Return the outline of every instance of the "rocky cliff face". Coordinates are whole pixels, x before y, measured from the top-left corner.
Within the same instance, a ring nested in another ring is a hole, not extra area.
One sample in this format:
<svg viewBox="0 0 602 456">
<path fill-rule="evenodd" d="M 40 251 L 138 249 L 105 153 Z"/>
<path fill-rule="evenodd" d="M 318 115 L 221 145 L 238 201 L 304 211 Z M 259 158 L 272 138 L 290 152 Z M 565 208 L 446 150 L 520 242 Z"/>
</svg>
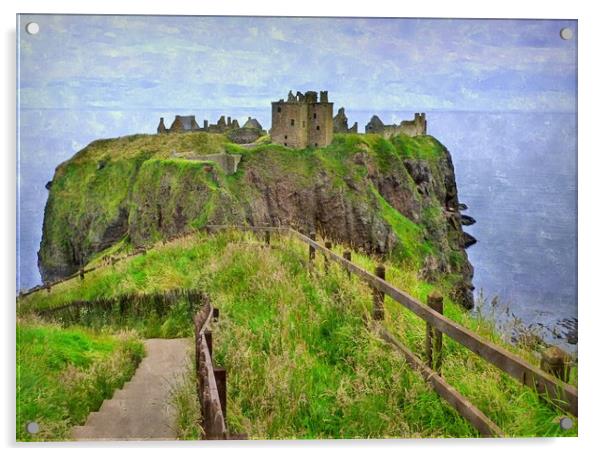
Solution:
<svg viewBox="0 0 602 456">
<path fill-rule="evenodd" d="M 39 254 L 39 266 L 44 280 L 52 280 L 70 274 L 101 252 L 115 251 L 128 245 L 142 246 L 209 224 L 289 225 L 306 232 L 313 229 L 325 237 L 371 253 L 388 255 L 418 272 L 423 279 L 448 286 L 454 298 L 468 308 L 472 307 L 472 269 L 464 249 L 466 240 L 459 211 L 453 164 L 449 152 L 435 139 L 427 136 L 412 138 L 401 136 L 388 140 L 372 135 L 338 135 L 328 148 L 296 151 L 272 144 L 262 144 L 249 148 L 239 147 L 220 135 L 201 133 L 175 135 L 139 136 L 95 142 L 56 169 L 45 213 L 43 238 Z M 243 158 L 235 175 L 225 175 L 217 164 L 203 159 L 203 155 L 220 151 L 241 154 Z M 172 157 L 174 149 L 196 160 Z"/>
</svg>

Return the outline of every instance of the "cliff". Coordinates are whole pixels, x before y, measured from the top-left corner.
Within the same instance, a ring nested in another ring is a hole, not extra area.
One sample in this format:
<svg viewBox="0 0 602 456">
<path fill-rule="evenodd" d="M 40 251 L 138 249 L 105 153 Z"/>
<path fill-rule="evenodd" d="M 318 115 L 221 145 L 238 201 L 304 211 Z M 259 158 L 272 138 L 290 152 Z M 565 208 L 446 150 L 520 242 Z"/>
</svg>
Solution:
<svg viewBox="0 0 602 456">
<path fill-rule="evenodd" d="M 376 135 L 338 134 L 330 146 L 316 149 L 291 150 L 262 138 L 250 148 L 231 143 L 226 136 L 199 132 L 173 135 L 138 135 L 94 142 L 57 168 L 49 190 L 38 262 L 44 280 L 53 280 L 69 274 L 102 255 L 149 244 L 207 224 L 250 224 L 291 225 L 306 232 L 313 228 L 321 235 L 372 254 L 386 255 L 405 267 L 419 272 L 421 277 L 448 289 L 454 300 L 468 308 L 472 307 L 472 269 L 463 247 L 471 240 L 463 233 L 452 159 L 446 148 L 431 136 L 410 137 L 399 135 L 388 140 Z M 236 173 L 228 175 L 215 163 L 202 157 L 221 152 L 240 154 L 242 158 Z"/>
</svg>

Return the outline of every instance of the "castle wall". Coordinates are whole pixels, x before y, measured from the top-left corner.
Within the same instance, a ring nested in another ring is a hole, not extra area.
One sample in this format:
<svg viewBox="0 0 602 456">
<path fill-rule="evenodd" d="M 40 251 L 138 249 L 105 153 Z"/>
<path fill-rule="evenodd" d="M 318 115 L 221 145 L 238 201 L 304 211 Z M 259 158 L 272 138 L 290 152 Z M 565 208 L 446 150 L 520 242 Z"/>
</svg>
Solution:
<svg viewBox="0 0 602 456">
<path fill-rule="evenodd" d="M 410 121 L 402 121 L 399 127 L 399 132 L 405 134 L 409 136 L 418 136 L 427 134 L 427 123 L 425 113 L 415 113 L 414 120 Z"/>
<path fill-rule="evenodd" d="M 233 129 L 227 134 L 229 139 L 233 142 L 239 144 L 248 144 L 252 143 L 262 136 L 262 130 L 253 128 L 239 128 L 237 129 Z"/>
<path fill-rule="evenodd" d="M 365 133 L 374 133 L 379 134 L 388 139 L 399 134 L 404 134 L 408 136 L 418 136 L 427 134 L 427 123 L 425 113 L 415 113 L 413 121 L 403 121 L 398 125 L 393 124 L 391 125 L 384 125 L 376 115 L 371 120 L 366 126 Z"/>
<path fill-rule="evenodd" d="M 309 145 L 315 147 L 323 147 L 328 145 L 332 142 L 333 136 L 333 103 L 324 102 L 322 103 L 313 103 L 309 104 L 309 125 L 310 125 L 308 141 Z"/>
<path fill-rule="evenodd" d="M 292 148 L 304 148 L 308 146 L 308 104 L 295 102 L 285 102 L 281 101 L 272 103 L 272 128 L 271 133 L 272 141 Z"/>
</svg>

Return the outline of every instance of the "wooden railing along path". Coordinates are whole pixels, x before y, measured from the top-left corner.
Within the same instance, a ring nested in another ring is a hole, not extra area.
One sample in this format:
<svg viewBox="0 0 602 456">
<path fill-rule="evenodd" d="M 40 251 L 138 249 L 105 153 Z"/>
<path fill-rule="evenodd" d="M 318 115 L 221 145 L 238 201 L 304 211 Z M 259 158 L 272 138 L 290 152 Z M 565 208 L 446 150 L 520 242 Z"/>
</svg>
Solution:
<svg viewBox="0 0 602 456">
<path fill-rule="evenodd" d="M 209 329 L 210 322 L 217 319 L 219 315 L 218 309 L 214 308 L 208 301 L 194 317 L 195 333 L 195 362 L 197 381 L 197 392 L 201 410 L 204 438 L 208 440 L 224 440 L 230 437 L 227 430 L 226 423 L 226 370 L 222 368 L 217 368 L 213 366 L 212 356 L 213 352 L 213 344 L 212 333 Z"/>
<path fill-rule="evenodd" d="M 381 321 L 384 310 L 382 305 L 385 294 L 425 321 L 427 325 L 426 345 L 435 338 L 435 343 L 428 352 L 435 354 L 438 371 L 442 361 L 440 334 L 444 334 L 464 346 L 483 359 L 518 380 L 521 384 L 534 389 L 546 400 L 565 411 L 578 417 L 578 393 L 575 387 L 531 364 L 504 348 L 491 342 L 443 315 L 442 303 L 440 309 L 432 308 L 387 282 L 384 277 L 384 266 L 378 265 L 374 275 L 351 262 L 351 252 L 345 251 L 343 258 L 324 245 L 315 241 L 315 232 L 307 236 L 291 228 L 285 227 L 255 227 L 213 225 L 205 227 L 209 232 L 226 229 L 248 230 L 257 232 L 289 234 L 308 245 L 310 262 L 315 259 L 315 252 L 319 251 L 329 260 L 337 263 L 351 274 L 358 276 L 372 287 L 374 295 L 373 318 Z M 497 434 L 496 429 L 491 427 L 490 423 L 478 423 L 478 427 L 489 427 L 492 435 Z M 394 339 L 384 328 L 378 331 L 386 340 Z M 433 296 L 434 300 L 430 304 L 436 307 L 437 296 Z M 396 347 L 403 346 L 396 340 Z M 429 372 L 429 378 L 433 378 Z"/>
</svg>

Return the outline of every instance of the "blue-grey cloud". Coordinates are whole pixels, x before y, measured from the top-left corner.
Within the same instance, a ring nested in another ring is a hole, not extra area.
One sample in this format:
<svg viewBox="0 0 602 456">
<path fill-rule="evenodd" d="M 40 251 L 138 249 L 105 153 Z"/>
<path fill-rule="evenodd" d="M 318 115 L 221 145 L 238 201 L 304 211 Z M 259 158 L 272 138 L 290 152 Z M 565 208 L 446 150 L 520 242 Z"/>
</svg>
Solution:
<svg viewBox="0 0 602 456">
<path fill-rule="evenodd" d="M 21 16 L 21 24 L 36 19 L 42 31 L 37 35 L 20 34 L 20 105 L 29 108 L 117 109 L 170 107 L 190 109 L 267 106 L 270 100 L 283 96 L 290 90 L 329 88 L 335 101 L 357 109 L 486 110 L 540 110 L 573 111 L 575 107 L 576 79 L 576 39 L 565 41 L 559 38 L 560 27 L 569 26 L 576 30 L 576 21 L 304 18 L 91 16 Z"/>
</svg>

